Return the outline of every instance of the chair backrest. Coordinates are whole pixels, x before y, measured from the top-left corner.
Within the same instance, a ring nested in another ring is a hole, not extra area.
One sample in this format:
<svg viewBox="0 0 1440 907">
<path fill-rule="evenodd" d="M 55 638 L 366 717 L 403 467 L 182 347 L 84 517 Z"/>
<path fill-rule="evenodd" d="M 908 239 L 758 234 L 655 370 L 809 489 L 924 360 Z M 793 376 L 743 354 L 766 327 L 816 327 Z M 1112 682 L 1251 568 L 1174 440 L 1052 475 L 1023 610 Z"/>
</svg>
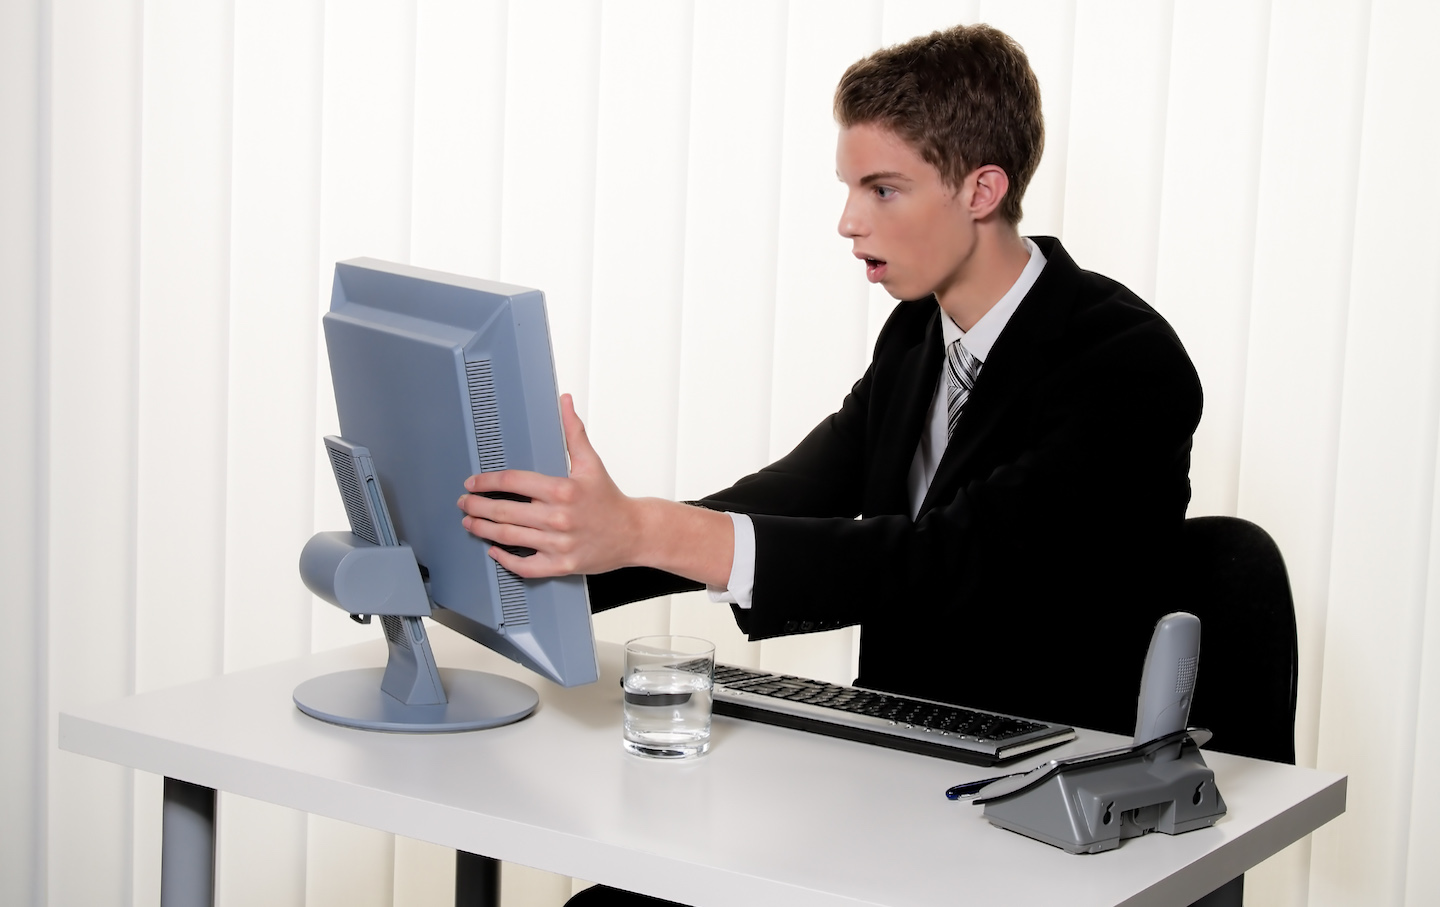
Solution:
<svg viewBox="0 0 1440 907">
<path fill-rule="evenodd" d="M 1298 673 L 1298 649 L 1294 603 L 1283 558 L 1273 539 L 1259 526 L 1235 517 L 1208 516 L 1188 519 L 1183 529 L 1180 573 L 1183 606 L 1201 619 L 1201 657 L 1189 724 L 1210 729 L 1215 733 L 1208 749 L 1291 764 L 1295 762 L 1294 732 Z"/>
</svg>

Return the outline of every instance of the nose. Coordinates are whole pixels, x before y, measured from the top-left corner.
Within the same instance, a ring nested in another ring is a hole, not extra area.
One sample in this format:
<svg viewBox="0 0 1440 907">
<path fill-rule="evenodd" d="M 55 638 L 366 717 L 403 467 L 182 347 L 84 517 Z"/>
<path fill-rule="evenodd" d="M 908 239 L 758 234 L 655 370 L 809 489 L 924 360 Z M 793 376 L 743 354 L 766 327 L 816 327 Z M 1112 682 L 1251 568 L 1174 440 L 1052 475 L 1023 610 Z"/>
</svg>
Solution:
<svg viewBox="0 0 1440 907">
<path fill-rule="evenodd" d="M 847 194 L 846 202 L 842 210 L 837 229 L 840 235 L 848 239 L 854 239 L 865 235 L 865 225 L 852 195 Z"/>
</svg>

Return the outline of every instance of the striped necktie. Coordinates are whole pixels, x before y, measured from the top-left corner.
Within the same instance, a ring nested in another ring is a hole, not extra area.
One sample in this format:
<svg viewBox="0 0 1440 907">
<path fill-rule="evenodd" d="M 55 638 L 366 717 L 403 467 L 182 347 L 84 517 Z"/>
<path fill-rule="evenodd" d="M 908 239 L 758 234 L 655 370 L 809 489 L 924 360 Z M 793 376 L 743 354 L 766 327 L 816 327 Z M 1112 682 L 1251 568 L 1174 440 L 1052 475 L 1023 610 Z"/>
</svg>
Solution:
<svg viewBox="0 0 1440 907">
<path fill-rule="evenodd" d="M 979 360 L 964 347 L 960 338 L 948 345 L 945 370 L 947 378 L 947 415 L 948 435 L 952 436 L 966 401 L 972 389 L 981 364 Z"/>
</svg>

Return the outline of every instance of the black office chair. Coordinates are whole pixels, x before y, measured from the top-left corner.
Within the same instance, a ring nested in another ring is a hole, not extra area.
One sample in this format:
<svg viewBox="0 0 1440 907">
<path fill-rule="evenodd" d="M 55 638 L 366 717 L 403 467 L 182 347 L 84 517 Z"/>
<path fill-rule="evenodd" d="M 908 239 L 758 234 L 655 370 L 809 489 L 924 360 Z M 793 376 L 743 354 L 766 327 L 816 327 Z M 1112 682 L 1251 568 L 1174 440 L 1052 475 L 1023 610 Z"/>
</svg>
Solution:
<svg viewBox="0 0 1440 907">
<path fill-rule="evenodd" d="M 1181 606 L 1201 619 L 1201 658 L 1189 724 L 1213 730 L 1214 736 L 1207 749 L 1290 764 L 1297 761 L 1294 738 L 1298 676 L 1298 645 L 1294 604 L 1284 560 L 1275 542 L 1264 529 L 1241 518 L 1208 515 L 1185 521 L 1180 558 Z M 1240 907 L 1243 896 L 1243 875 L 1199 901 L 1192 907 Z"/>
<path fill-rule="evenodd" d="M 1297 702 L 1298 646 L 1294 605 L 1284 561 L 1274 541 L 1260 526 L 1235 517 L 1210 516 L 1188 519 L 1183 527 L 1181 565 L 1183 607 L 1201 618 L 1201 661 L 1191 713 L 1191 724 L 1211 729 L 1215 735 L 1208 749 L 1293 765 L 1296 759 L 1294 732 Z"/>
</svg>

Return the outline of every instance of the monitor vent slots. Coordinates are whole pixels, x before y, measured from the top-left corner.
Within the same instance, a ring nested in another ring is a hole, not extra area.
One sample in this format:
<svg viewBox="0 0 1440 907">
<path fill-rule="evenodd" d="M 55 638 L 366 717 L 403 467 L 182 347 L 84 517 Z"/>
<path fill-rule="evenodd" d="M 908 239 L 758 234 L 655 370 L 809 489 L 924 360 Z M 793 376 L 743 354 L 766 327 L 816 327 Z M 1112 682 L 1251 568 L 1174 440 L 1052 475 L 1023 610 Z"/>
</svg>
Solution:
<svg viewBox="0 0 1440 907">
<path fill-rule="evenodd" d="M 405 631 L 405 624 L 402 617 L 389 615 L 380 615 L 379 618 L 387 641 L 406 650 L 410 650 L 414 648 L 408 635 Z"/>
<path fill-rule="evenodd" d="M 497 563 L 496 566 L 500 593 L 501 607 L 504 622 L 507 626 L 529 624 L 529 619 L 525 588 L 522 579 Z"/>
<path fill-rule="evenodd" d="M 467 379 L 480 468 L 482 472 L 506 469 L 491 363 L 489 359 L 478 359 L 466 362 Z M 523 579 L 496 563 L 496 569 L 503 622 L 508 626 L 529 624 L 528 605 Z"/>
<path fill-rule="evenodd" d="M 327 445 L 326 449 L 341 492 L 342 501 L 354 534 L 373 544 L 381 544 L 366 505 L 364 492 L 352 458 L 348 455 Z"/>
<path fill-rule="evenodd" d="M 466 362 L 467 377 L 480 471 L 485 472 L 506 469 L 505 455 L 502 442 L 497 402 L 490 359 L 478 359 Z"/>
</svg>

